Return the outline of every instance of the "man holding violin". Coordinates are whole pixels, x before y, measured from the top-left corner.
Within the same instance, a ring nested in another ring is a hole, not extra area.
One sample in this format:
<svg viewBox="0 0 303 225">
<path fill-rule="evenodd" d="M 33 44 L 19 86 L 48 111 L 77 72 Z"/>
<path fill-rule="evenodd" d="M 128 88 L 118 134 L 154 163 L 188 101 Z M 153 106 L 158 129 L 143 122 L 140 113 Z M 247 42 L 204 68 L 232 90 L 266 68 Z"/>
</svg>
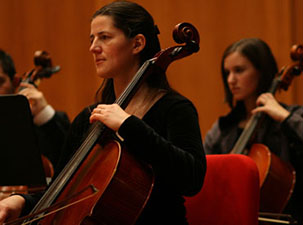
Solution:
<svg viewBox="0 0 303 225">
<path fill-rule="evenodd" d="M 62 145 L 68 129 L 70 124 L 69 118 L 65 112 L 55 111 L 52 106 L 48 104 L 42 92 L 37 89 L 34 85 L 27 83 L 23 82 L 19 84 L 22 90 L 17 93 L 24 95 L 29 101 L 33 117 L 38 143 L 40 149 L 42 154 L 46 156 L 51 162 L 54 167 L 59 157 L 60 151 Z M 0 49 L 0 95 L 13 94 L 20 89 L 16 84 L 16 78 L 15 76 L 16 72 L 13 60 L 6 52 Z"/>
</svg>

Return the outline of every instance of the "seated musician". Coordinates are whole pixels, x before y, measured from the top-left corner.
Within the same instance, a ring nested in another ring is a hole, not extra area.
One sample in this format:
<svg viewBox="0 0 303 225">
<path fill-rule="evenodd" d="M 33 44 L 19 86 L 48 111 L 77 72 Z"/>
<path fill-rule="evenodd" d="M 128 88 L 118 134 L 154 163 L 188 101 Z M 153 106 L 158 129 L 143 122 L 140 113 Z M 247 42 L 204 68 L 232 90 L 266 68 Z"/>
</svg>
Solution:
<svg viewBox="0 0 303 225">
<path fill-rule="evenodd" d="M 35 126 L 36 133 L 39 147 L 42 154 L 48 158 L 54 166 L 55 166 L 60 155 L 60 150 L 62 147 L 64 139 L 69 128 L 70 122 L 68 117 L 66 113 L 59 111 L 55 111 L 52 106 L 48 104 L 42 92 L 40 91 L 31 84 L 25 83 L 21 83 L 20 86 L 24 88 L 24 89 L 17 93 L 24 95 L 29 100 Z M 11 56 L 2 50 L 0 50 L 0 95 L 9 94 L 13 94 L 17 92 L 14 81 L 16 72 L 13 60 L 12 60 Z"/>
<path fill-rule="evenodd" d="M 72 123 L 64 151 L 64 155 L 58 168 L 62 168 L 81 144 L 81 140 L 91 124 L 100 121 L 120 136 L 122 144 L 132 154 L 138 159 L 152 166 L 155 180 L 152 192 L 142 212 L 137 220 L 135 225 L 164 224 L 187 225 L 183 195 L 192 196 L 201 189 L 206 169 L 206 162 L 202 142 L 197 112 L 192 102 L 175 91 L 169 85 L 165 73 L 155 72 L 145 80 L 125 111 L 117 104 L 112 104 L 121 94 L 143 63 L 148 59 L 153 58 L 155 54 L 161 50 L 158 37 L 158 31 L 150 14 L 138 4 L 126 1 L 116 1 L 101 8 L 92 16 L 90 39 L 91 43 L 90 50 L 93 55 L 98 76 L 104 80 L 99 93 L 100 101 L 94 105 L 85 108 Z M 19 216 L 21 212 L 28 213 L 37 201 L 36 196 L 10 196 L 0 202 L 0 223 Z M 137 116 L 137 111 L 142 109 L 136 100 L 141 95 L 147 100 L 154 95 L 157 100 L 142 117 Z"/>
<path fill-rule="evenodd" d="M 276 62 L 268 45 L 262 40 L 255 38 L 246 38 L 238 41 L 229 46 L 225 51 L 222 58 L 221 66 L 221 70 L 225 93 L 225 98 L 231 109 L 228 114 L 219 118 L 213 125 L 206 135 L 204 145 L 206 154 L 227 154 L 232 150 L 244 127 L 252 115 L 258 112 L 262 112 L 266 114 L 266 118 L 263 122 L 262 126 L 258 129 L 254 141 L 256 143 L 261 143 L 265 145 L 274 153 L 286 162 L 290 162 L 296 170 L 296 183 L 295 190 L 284 211 L 286 213 L 290 213 L 297 219 L 303 220 L 303 207 L 302 203 L 303 197 L 302 180 L 303 156 L 303 107 L 296 105 L 288 105 L 278 102 L 272 93 L 267 93 L 274 78 L 278 71 Z"/>
</svg>

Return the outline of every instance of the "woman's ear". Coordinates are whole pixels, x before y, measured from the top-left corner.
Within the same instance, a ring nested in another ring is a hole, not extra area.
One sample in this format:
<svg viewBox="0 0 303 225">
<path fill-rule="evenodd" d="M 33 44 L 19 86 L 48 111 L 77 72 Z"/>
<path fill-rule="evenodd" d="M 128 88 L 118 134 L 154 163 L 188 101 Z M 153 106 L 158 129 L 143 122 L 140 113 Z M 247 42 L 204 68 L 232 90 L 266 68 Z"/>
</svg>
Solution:
<svg viewBox="0 0 303 225">
<path fill-rule="evenodd" d="M 146 39 L 144 35 L 142 34 L 137 34 L 133 39 L 133 53 L 136 54 L 140 53 L 144 48 L 146 44 Z"/>
</svg>

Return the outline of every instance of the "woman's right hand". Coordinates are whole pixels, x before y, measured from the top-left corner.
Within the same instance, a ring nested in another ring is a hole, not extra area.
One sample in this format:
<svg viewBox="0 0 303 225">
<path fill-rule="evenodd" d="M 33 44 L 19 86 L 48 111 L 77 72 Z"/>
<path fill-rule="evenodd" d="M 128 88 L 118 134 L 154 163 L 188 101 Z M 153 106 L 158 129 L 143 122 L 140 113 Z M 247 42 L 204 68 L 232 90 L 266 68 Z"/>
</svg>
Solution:
<svg viewBox="0 0 303 225">
<path fill-rule="evenodd" d="M 42 92 L 37 89 L 34 85 L 26 83 L 21 83 L 20 86 L 21 87 L 25 88 L 18 93 L 21 94 L 25 96 L 28 100 L 30 102 L 31 112 L 32 110 L 32 115 L 35 116 L 45 108 L 48 104 Z"/>
<path fill-rule="evenodd" d="M 121 125 L 121 124 L 131 115 L 127 113 L 117 104 L 107 104 L 109 105 L 103 104 L 99 104 L 92 112 L 90 118 L 90 123 L 92 123 L 98 120 L 103 123 L 109 128 L 115 131 L 118 131 Z"/>
<path fill-rule="evenodd" d="M 270 116 L 273 119 L 279 122 L 281 122 L 287 118 L 289 115 L 291 113 L 284 108 L 283 108 L 271 93 L 264 93 L 260 95 L 255 103 L 259 106 L 253 110 L 252 109 L 252 114 L 258 113 L 259 112 L 263 112 Z"/>
<path fill-rule="evenodd" d="M 25 200 L 22 196 L 18 195 L 14 195 L 0 201 L 0 225 L 4 224 L 3 223 L 8 221 L 14 219 L 18 218 L 25 204 Z"/>
</svg>

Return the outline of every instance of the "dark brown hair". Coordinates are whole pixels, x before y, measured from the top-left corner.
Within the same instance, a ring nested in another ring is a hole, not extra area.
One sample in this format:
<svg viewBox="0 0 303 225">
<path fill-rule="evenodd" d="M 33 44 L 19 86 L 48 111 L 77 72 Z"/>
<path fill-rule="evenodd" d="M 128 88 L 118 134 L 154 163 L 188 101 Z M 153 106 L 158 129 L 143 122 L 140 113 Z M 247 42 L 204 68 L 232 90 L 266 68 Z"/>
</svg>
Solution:
<svg viewBox="0 0 303 225">
<path fill-rule="evenodd" d="M 16 73 L 15 66 L 13 61 L 10 55 L 8 54 L 4 51 L 0 49 L 0 66 L 1 66 L 4 73 L 8 75 L 11 81 L 12 81 Z"/>
</svg>

